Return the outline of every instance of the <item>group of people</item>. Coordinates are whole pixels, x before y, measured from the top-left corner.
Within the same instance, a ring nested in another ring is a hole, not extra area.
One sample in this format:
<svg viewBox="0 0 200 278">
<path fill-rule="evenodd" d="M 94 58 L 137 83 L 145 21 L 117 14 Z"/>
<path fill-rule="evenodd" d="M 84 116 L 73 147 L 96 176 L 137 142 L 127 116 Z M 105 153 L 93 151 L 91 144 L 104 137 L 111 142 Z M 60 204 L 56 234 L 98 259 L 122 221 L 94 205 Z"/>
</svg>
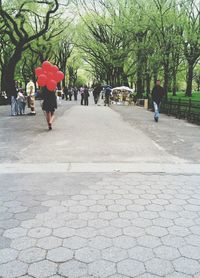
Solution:
<svg viewBox="0 0 200 278">
<path fill-rule="evenodd" d="M 18 87 L 18 83 L 16 81 L 15 86 L 16 89 L 14 93 L 11 97 L 11 116 L 24 115 L 25 113 L 26 103 L 31 110 L 29 115 L 36 115 L 35 108 L 35 86 L 33 81 L 29 80 L 26 87 L 26 92 L 24 93 L 22 89 Z M 52 130 L 52 125 L 54 118 L 54 113 L 57 106 L 57 97 L 55 91 L 49 91 L 46 87 L 42 87 L 40 94 L 42 99 L 43 99 L 42 108 L 45 113 L 46 118 L 49 130 Z M 81 97 L 81 105 L 89 106 L 89 99 L 90 95 L 88 86 L 86 85 L 79 88 L 64 87 L 62 91 L 66 99 L 67 100 L 71 101 L 73 96 L 76 102 L 78 98 L 79 93 Z M 155 85 L 152 91 L 152 99 L 154 107 L 154 119 L 157 123 L 159 119 L 159 114 L 161 102 L 165 94 L 163 87 L 160 84 L 160 80 L 157 80 Z M 104 89 L 100 84 L 96 84 L 92 90 L 95 104 L 98 104 L 99 99 L 102 92 L 104 92 L 104 105 L 110 105 L 110 98 L 112 90 L 111 86 L 104 86 Z"/>
<path fill-rule="evenodd" d="M 80 104 L 83 105 L 87 106 L 89 105 L 89 101 L 90 93 L 92 93 L 94 98 L 94 103 L 97 104 L 100 98 L 101 92 L 102 94 L 102 98 L 104 98 L 104 105 L 110 105 L 111 87 L 109 86 L 102 87 L 101 84 L 97 84 L 93 86 L 93 89 L 88 87 L 87 85 L 81 86 L 80 88 L 74 87 L 70 87 L 64 86 L 62 90 L 63 96 L 63 100 L 65 97 L 66 101 L 72 101 L 73 98 L 75 102 L 76 101 L 78 100 L 78 95 L 80 95 Z"/>
<path fill-rule="evenodd" d="M 64 86 L 62 90 L 63 95 L 63 99 L 64 98 L 67 100 L 72 101 L 72 97 L 74 97 L 74 101 L 77 101 L 78 99 L 78 89 L 77 87 L 65 86 Z"/>
<path fill-rule="evenodd" d="M 27 104 L 30 109 L 31 110 L 29 114 L 32 115 L 36 115 L 35 108 L 35 86 L 33 81 L 31 80 L 29 80 L 26 87 L 26 91 L 24 92 L 22 88 L 20 88 L 17 81 L 15 81 L 15 89 L 11 96 L 11 116 L 25 115 L 25 110 Z"/>
<path fill-rule="evenodd" d="M 72 101 L 72 97 L 73 97 L 75 102 L 76 101 L 78 100 L 78 94 L 80 94 L 81 98 L 81 105 L 89 106 L 89 99 L 90 95 L 88 86 L 86 84 L 78 89 L 77 87 L 70 87 L 64 86 L 62 91 L 63 93 L 63 97 L 65 97 L 66 101 L 68 101 L 66 100 Z"/>
</svg>

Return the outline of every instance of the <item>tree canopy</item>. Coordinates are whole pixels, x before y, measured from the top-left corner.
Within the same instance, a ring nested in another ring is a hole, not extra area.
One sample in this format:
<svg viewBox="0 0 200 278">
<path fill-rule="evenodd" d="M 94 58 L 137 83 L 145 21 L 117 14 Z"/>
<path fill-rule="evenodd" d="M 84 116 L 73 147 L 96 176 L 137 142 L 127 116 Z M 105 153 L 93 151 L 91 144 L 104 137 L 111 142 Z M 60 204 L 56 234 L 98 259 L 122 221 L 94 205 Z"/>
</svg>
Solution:
<svg viewBox="0 0 200 278">
<path fill-rule="evenodd" d="M 31 75 L 35 81 L 34 68 L 45 60 L 49 60 L 56 64 L 64 72 L 66 77 L 64 84 L 75 85 L 80 73 L 84 71 L 89 71 L 87 83 L 107 83 L 113 86 L 128 85 L 135 88 L 139 98 L 145 93 L 149 94 L 156 79 L 161 79 L 166 92 L 172 91 L 174 96 L 179 89 L 185 89 L 186 95 L 191 96 L 192 90 L 199 89 L 198 73 L 200 52 L 200 15 L 199 0 L 73 0 L 69 1 L 55 0 L 21 0 L 5 1 L 0 0 L 0 36 L 0 47 L 1 90 L 6 90 L 9 95 L 14 88 L 14 79 L 18 78 L 24 82 Z"/>
</svg>

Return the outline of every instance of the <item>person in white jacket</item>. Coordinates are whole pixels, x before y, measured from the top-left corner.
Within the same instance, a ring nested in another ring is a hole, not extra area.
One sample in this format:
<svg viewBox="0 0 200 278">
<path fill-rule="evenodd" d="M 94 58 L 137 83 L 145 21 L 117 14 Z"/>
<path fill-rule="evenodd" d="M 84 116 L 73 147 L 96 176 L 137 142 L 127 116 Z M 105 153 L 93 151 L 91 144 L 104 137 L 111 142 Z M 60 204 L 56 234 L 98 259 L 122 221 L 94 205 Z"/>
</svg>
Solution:
<svg viewBox="0 0 200 278">
<path fill-rule="evenodd" d="M 35 86 L 32 80 L 30 80 L 27 84 L 26 88 L 26 92 L 27 96 L 28 106 L 31 110 L 30 115 L 36 115 L 35 108 Z"/>
</svg>

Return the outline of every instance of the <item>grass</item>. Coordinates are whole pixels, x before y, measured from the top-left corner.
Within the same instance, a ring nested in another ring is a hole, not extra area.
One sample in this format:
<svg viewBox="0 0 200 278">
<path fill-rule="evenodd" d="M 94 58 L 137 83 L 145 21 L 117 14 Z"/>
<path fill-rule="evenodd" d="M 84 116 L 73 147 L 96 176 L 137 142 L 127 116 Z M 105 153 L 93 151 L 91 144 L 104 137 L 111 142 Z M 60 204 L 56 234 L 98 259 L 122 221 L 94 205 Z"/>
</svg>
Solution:
<svg viewBox="0 0 200 278">
<path fill-rule="evenodd" d="M 172 93 L 168 93 L 168 99 L 172 98 L 173 99 L 180 99 L 178 98 L 185 100 L 189 100 L 190 98 L 191 97 L 186 97 L 185 94 L 185 92 L 177 92 L 176 96 L 173 96 Z M 193 101 L 200 101 L 200 92 L 193 92 L 191 99 Z"/>
</svg>

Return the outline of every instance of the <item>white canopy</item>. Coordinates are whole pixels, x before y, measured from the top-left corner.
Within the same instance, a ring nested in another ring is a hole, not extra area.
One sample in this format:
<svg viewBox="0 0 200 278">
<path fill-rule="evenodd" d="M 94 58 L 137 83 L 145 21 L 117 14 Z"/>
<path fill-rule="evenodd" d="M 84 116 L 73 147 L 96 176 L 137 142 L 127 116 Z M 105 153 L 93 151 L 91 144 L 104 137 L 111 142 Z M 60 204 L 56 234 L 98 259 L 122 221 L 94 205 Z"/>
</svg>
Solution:
<svg viewBox="0 0 200 278">
<path fill-rule="evenodd" d="M 133 92 L 133 89 L 129 89 L 131 88 L 124 86 L 120 86 L 122 87 L 116 87 L 112 89 L 112 91 L 119 90 L 120 91 L 124 91 Z"/>
</svg>

